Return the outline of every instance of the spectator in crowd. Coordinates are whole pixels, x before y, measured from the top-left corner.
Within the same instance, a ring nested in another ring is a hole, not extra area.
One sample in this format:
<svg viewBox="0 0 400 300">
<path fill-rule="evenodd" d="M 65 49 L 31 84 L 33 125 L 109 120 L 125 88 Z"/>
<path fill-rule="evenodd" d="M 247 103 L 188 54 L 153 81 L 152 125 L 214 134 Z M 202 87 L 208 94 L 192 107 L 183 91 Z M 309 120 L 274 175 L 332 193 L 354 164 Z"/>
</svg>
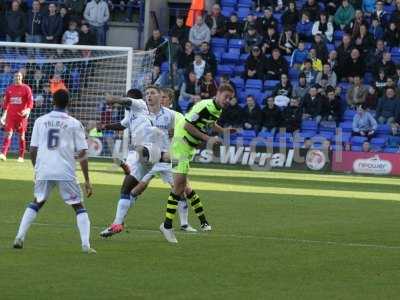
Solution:
<svg viewBox="0 0 400 300">
<path fill-rule="evenodd" d="M 287 8 L 283 14 L 281 19 L 283 25 L 288 27 L 295 28 L 300 19 L 299 17 L 299 13 L 296 8 L 296 2 L 291 0 L 292 1 L 289 1 Z"/>
<path fill-rule="evenodd" d="M 64 3 L 69 15 L 75 20 L 77 20 L 81 19 L 85 6 L 85 1 L 83 0 L 65 0 L 65 2 Z"/>
<path fill-rule="evenodd" d="M 185 25 L 184 20 L 185 19 L 181 16 L 177 16 L 176 21 L 176 22 L 169 32 L 169 35 L 172 36 L 176 36 L 178 39 L 180 44 L 183 46 L 188 39 L 189 33 L 189 28 Z"/>
<path fill-rule="evenodd" d="M 182 52 L 182 48 L 181 44 L 180 44 L 177 36 L 171 36 L 170 39 L 169 51 L 165 51 L 168 58 L 169 63 L 173 65 L 177 66 L 178 57 L 181 52 Z"/>
<path fill-rule="evenodd" d="M 353 136 L 360 136 L 367 137 L 369 141 L 375 134 L 378 125 L 376 121 L 372 115 L 368 110 L 365 104 L 358 105 L 357 112 L 354 116 L 352 124 L 352 132 Z"/>
<path fill-rule="evenodd" d="M 396 85 L 399 90 L 400 86 L 400 65 L 399 63 L 396 67 L 396 77 L 395 75 L 396 81 Z"/>
<path fill-rule="evenodd" d="M 351 37 L 349 34 L 344 34 L 342 38 L 342 40 L 340 44 L 336 49 L 337 53 L 338 65 L 338 74 L 341 79 L 343 70 L 343 68 L 346 63 L 350 57 L 351 52 L 353 48 L 353 45 Z"/>
<path fill-rule="evenodd" d="M 256 17 L 253 13 L 249 13 L 246 18 L 243 25 L 243 33 L 245 33 L 247 32 L 249 27 L 253 27 L 256 28 L 256 24 L 257 16 Z"/>
<path fill-rule="evenodd" d="M 244 75 L 245 79 L 257 79 L 264 80 L 264 72 L 266 65 L 266 61 L 265 56 L 261 54 L 261 50 L 258 46 L 254 46 L 252 49 L 250 54 L 245 63 L 245 71 Z"/>
<path fill-rule="evenodd" d="M 326 61 L 328 57 L 328 50 L 323 38 L 322 35 L 318 34 L 314 36 L 314 40 L 312 44 L 312 48 L 310 49 L 315 49 L 315 57 L 321 61 L 321 63 Z"/>
<path fill-rule="evenodd" d="M 196 102 L 200 100 L 201 99 L 200 94 L 200 89 L 199 82 L 195 73 L 193 72 L 189 72 L 184 81 L 181 87 L 180 94 L 180 98 L 179 96 L 180 101 L 185 100 L 185 101 Z"/>
<path fill-rule="evenodd" d="M 388 27 L 384 35 L 384 39 L 386 42 L 387 47 L 391 48 L 395 47 L 399 47 L 400 43 L 400 29 L 397 27 L 395 22 L 390 22 Z"/>
<path fill-rule="evenodd" d="M 327 42 L 332 42 L 334 29 L 332 23 L 329 21 L 328 16 L 325 12 L 322 12 L 319 17 L 319 21 L 314 22 L 312 29 L 312 35 L 316 35 L 319 34 L 325 38 Z"/>
<path fill-rule="evenodd" d="M 244 37 L 245 51 L 249 53 L 253 46 L 256 46 L 261 47 L 262 42 L 263 40 L 262 36 L 258 34 L 255 27 L 254 26 L 250 26 L 247 28 L 247 32 L 244 35 Z"/>
<path fill-rule="evenodd" d="M 378 20 L 385 28 L 386 24 L 386 17 L 387 13 L 384 8 L 384 1 L 378 0 L 376 3 L 376 7 L 374 12 L 372 16 L 374 18 L 378 19 Z"/>
<path fill-rule="evenodd" d="M 285 96 L 289 98 L 291 97 L 293 88 L 290 82 L 287 74 L 283 73 L 282 73 L 280 78 L 280 82 L 276 85 L 273 91 L 272 96 Z"/>
<path fill-rule="evenodd" d="M 48 3 L 47 5 L 46 0 L 38 0 L 40 4 L 40 11 L 43 17 L 47 15 L 48 13 Z"/>
<path fill-rule="evenodd" d="M 359 35 L 359 33 L 361 25 L 367 25 L 368 27 L 368 23 L 365 21 L 364 16 L 361 10 L 356 10 L 354 19 L 351 23 L 348 29 L 348 31 L 352 36 L 353 38 Z"/>
<path fill-rule="evenodd" d="M 367 58 L 367 57 L 370 52 L 374 47 L 374 41 L 373 37 L 368 31 L 367 25 L 363 23 L 360 27 L 359 32 L 355 37 L 355 47 L 360 51 L 362 58 Z"/>
<path fill-rule="evenodd" d="M 317 19 L 320 13 L 320 7 L 317 1 L 315 0 L 307 0 L 305 4 L 304 4 L 302 8 L 302 12 L 307 12 L 310 18 L 310 21 L 315 22 Z"/>
<path fill-rule="evenodd" d="M 327 102 L 322 105 L 322 111 L 321 113 L 323 122 L 324 121 L 333 121 L 337 123 L 340 121 L 341 117 L 341 107 L 340 98 L 336 94 L 335 88 L 329 85 L 326 89 L 326 97 L 325 102 Z"/>
<path fill-rule="evenodd" d="M 383 70 L 385 75 L 385 76 L 390 77 L 395 76 L 396 72 L 396 67 L 394 63 L 391 58 L 391 54 L 388 50 L 383 53 L 382 60 L 376 64 L 375 70 L 375 74 L 379 73 L 376 71 Z"/>
<path fill-rule="evenodd" d="M 300 129 L 301 124 L 302 120 L 302 107 L 301 107 L 299 98 L 292 98 L 290 101 L 289 105 L 283 110 L 281 120 L 281 127 L 285 128 L 287 132 L 291 132 L 292 133 Z"/>
<path fill-rule="evenodd" d="M 266 80 L 279 80 L 282 73 L 287 74 L 288 74 L 288 64 L 285 58 L 282 57 L 280 53 L 279 49 L 273 49 L 271 57 L 266 60 L 265 69 Z"/>
<path fill-rule="evenodd" d="M 209 99 L 214 98 L 217 92 L 217 85 L 213 77 L 213 75 L 211 71 L 207 71 L 204 75 L 200 81 L 200 97 L 203 99 Z"/>
<path fill-rule="evenodd" d="M 389 125 L 394 122 L 395 115 L 399 105 L 398 104 L 399 100 L 397 98 L 395 89 L 392 87 L 387 87 L 385 92 L 385 96 L 379 99 L 376 111 L 376 117 L 380 125 L 381 124 L 389 124 Z"/>
<path fill-rule="evenodd" d="M 322 86 L 321 82 L 324 75 L 327 77 L 327 85 L 335 88 L 337 83 L 337 77 L 335 72 L 331 70 L 331 68 L 330 64 L 326 63 L 323 65 L 323 69 L 322 72 L 319 72 L 316 77 L 316 83 Z"/>
<path fill-rule="evenodd" d="M 268 97 L 266 103 L 266 104 L 262 111 L 263 116 L 262 117 L 262 131 L 267 131 L 274 135 L 278 129 L 280 125 L 281 116 L 281 112 L 279 108 L 274 104 L 274 98 L 272 97 Z"/>
<path fill-rule="evenodd" d="M 226 31 L 225 24 L 225 19 L 223 15 L 221 13 L 221 9 L 219 5 L 218 4 L 214 4 L 212 8 L 212 11 L 210 15 L 207 15 L 206 20 L 206 24 L 208 25 L 212 37 L 223 37 Z"/>
<path fill-rule="evenodd" d="M 374 13 L 375 9 L 376 0 L 363 0 L 362 3 L 362 11 L 363 11 L 365 15 L 370 16 Z"/>
<path fill-rule="evenodd" d="M 297 33 L 294 33 L 291 27 L 286 27 L 281 35 L 279 39 L 279 48 L 285 56 L 286 55 L 292 55 L 293 53 L 297 48 L 299 43 L 299 39 Z"/>
<path fill-rule="evenodd" d="M 109 9 L 107 3 L 102 0 L 93 0 L 88 2 L 85 8 L 84 13 L 84 18 L 90 25 L 92 30 L 96 36 L 97 44 L 100 45 L 106 45 L 106 26 L 108 21 L 110 17 Z"/>
<path fill-rule="evenodd" d="M 394 11 L 392 13 L 390 20 L 391 22 L 395 22 L 398 26 L 400 23 L 400 3 L 399 1 L 395 1 L 395 5 L 396 7 Z"/>
<path fill-rule="evenodd" d="M 215 56 L 213 52 L 211 51 L 210 46 L 208 42 L 203 42 L 200 49 L 202 57 L 205 61 L 210 71 L 212 72 L 213 76 L 217 75 L 216 74 L 217 68 L 217 61 Z"/>
<path fill-rule="evenodd" d="M 37 67 L 34 72 L 32 79 L 29 80 L 30 84 L 29 84 L 32 89 L 32 92 L 34 96 L 39 95 L 37 94 L 42 94 L 44 86 L 46 82 L 45 76 L 44 75 L 42 71 L 39 67 Z"/>
<path fill-rule="evenodd" d="M 329 52 L 328 58 L 326 63 L 329 64 L 332 71 L 335 72 L 336 76 L 338 77 L 337 71 L 338 69 L 337 50 L 333 50 Z"/>
<path fill-rule="evenodd" d="M 25 14 L 21 11 L 20 7 L 20 3 L 17 1 L 13 1 L 11 4 L 11 10 L 6 13 L 6 38 L 8 42 L 22 42 L 22 40 L 26 31 L 26 18 Z"/>
<path fill-rule="evenodd" d="M 165 47 L 166 47 L 164 43 L 165 41 L 161 34 L 160 30 L 158 29 L 154 29 L 151 36 L 146 43 L 145 48 L 145 50 L 156 49 L 157 49 L 155 55 L 155 64 L 160 65 L 166 60 L 166 56 L 165 51 L 166 53 Z"/>
<path fill-rule="evenodd" d="M 79 45 L 96 45 L 97 39 L 96 41 L 96 36 L 91 32 L 88 25 L 84 23 L 81 25 L 81 29 L 79 33 Z"/>
<path fill-rule="evenodd" d="M 186 79 L 183 78 L 187 75 L 187 70 L 189 70 L 190 66 L 194 60 L 194 55 L 192 43 L 190 41 L 186 41 L 184 47 L 183 51 L 180 52 L 178 56 L 177 63 L 177 67 L 178 71 L 177 72 L 181 82 L 182 82 Z"/>
<path fill-rule="evenodd" d="M 69 27 L 67 31 L 65 31 L 62 37 L 62 43 L 68 45 L 75 45 L 79 43 L 79 33 L 77 29 L 77 25 L 76 21 L 72 20 L 73 21 L 70 21 Z"/>
<path fill-rule="evenodd" d="M 323 102 L 321 97 L 318 93 L 317 87 L 313 85 L 310 89 L 308 94 L 304 97 L 303 102 L 303 112 L 302 119 L 305 120 L 313 120 L 318 123 L 321 121 L 322 115 L 321 116 L 322 110 L 322 106 Z"/>
<path fill-rule="evenodd" d="M 201 53 L 199 52 L 197 52 L 194 56 L 194 60 L 192 64 L 190 64 L 189 68 L 189 72 L 194 72 L 196 76 L 197 80 L 200 80 L 201 78 L 205 73 L 208 69 L 209 67 L 206 62 L 202 57 Z"/>
<path fill-rule="evenodd" d="M 350 53 L 350 57 L 341 68 L 343 71 L 343 77 L 348 79 L 347 80 L 352 83 L 354 77 L 356 76 L 363 77 L 363 76 L 365 72 L 365 63 L 361 57 L 360 58 L 360 53 L 358 49 L 354 48 Z"/>
<path fill-rule="evenodd" d="M 317 73 L 313 67 L 313 63 L 311 59 L 306 59 L 302 67 L 301 66 L 302 73 L 304 73 L 306 77 L 306 81 L 309 86 L 310 84 L 310 86 L 315 84 Z"/>
<path fill-rule="evenodd" d="M 400 134 L 400 111 L 399 107 L 396 111 L 395 115 L 395 119 L 393 123 L 391 125 L 392 135 L 397 136 Z"/>
<path fill-rule="evenodd" d="M 41 43 L 43 38 L 42 33 L 42 27 L 41 29 L 43 16 L 40 10 L 40 3 L 37 1 L 33 1 L 32 4 L 32 8 L 28 13 L 28 21 L 26 29 L 26 42 L 31 43 Z"/>
<path fill-rule="evenodd" d="M 4 95 L 4 93 L 6 89 L 13 81 L 13 77 L 14 77 L 11 71 L 11 66 L 8 64 L 4 64 L 2 72 L 0 74 L 0 95 Z"/>
<path fill-rule="evenodd" d="M 254 96 L 250 95 L 249 94 L 246 98 L 246 104 L 244 108 L 243 109 L 243 129 L 248 130 L 254 130 L 258 132 L 261 128 L 262 124 L 262 112 L 260 108 L 256 102 Z"/>
<path fill-rule="evenodd" d="M 161 75 L 161 70 L 159 65 L 155 64 L 153 67 L 151 77 L 151 84 L 154 85 L 161 87 L 163 87 L 163 81 L 164 79 L 162 73 Z"/>
<path fill-rule="evenodd" d="M 384 41 L 380 39 L 376 41 L 375 49 L 372 50 L 369 54 L 367 60 L 367 64 L 366 64 L 369 71 L 375 72 L 377 63 L 378 63 L 382 60 L 383 56 L 383 54 L 386 50 L 384 43 Z"/>
<path fill-rule="evenodd" d="M 372 20 L 372 24 L 370 28 L 370 31 L 375 41 L 376 40 L 380 40 L 384 38 L 384 30 L 382 26 L 377 18 L 373 18 Z"/>
<path fill-rule="evenodd" d="M 279 47 L 279 37 L 277 33 L 275 28 L 271 26 L 272 27 L 268 27 L 266 34 L 265 33 L 264 38 L 262 44 L 262 49 L 263 53 L 268 55 L 271 54 L 272 50 Z"/>
<path fill-rule="evenodd" d="M 277 28 L 278 21 L 273 17 L 273 11 L 271 7 L 268 7 L 264 9 L 264 15 L 261 17 L 257 18 L 256 24 L 257 28 L 257 30 L 260 34 L 265 35 L 269 27 L 274 27 L 276 30 Z"/>
<path fill-rule="evenodd" d="M 297 69 L 301 68 L 300 67 L 305 61 L 308 58 L 309 54 L 307 50 L 305 49 L 305 45 L 303 41 L 300 41 L 298 45 L 297 49 L 294 50 L 292 55 L 291 58 L 290 67 L 292 67 Z"/>
<path fill-rule="evenodd" d="M 355 13 L 354 7 L 350 4 L 348 0 L 343 0 L 341 5 L 337 10 L 334 17 L 335 24 L 342 30 L 349 26 L 353 19 L 354 19 Z"/>
<path fill-rule="evenodd" d="M 303 99 L 303 97 L 307 94 L 309 90 L 309 86 L 307 83 L 306 76 L 304 73 L 300 73 L 299 76 L 297 85 L 293 88 L 292 97 L 294 98 Z"/>
<path fill-rule="evenodd" d="M 209 27 L 205 24 L 202 16 L 197 16 L 196 18 L 196 22 L 189 32 L 189 40 L 195 48 L 200 47 L 200 45 L 204 42 L 208 42 L 209 44 L 211 37 L 211 33 Z"/>
<path fill-rule="evenodd" d="M 240 105 L 239 105 L 236 97 L 232 97 L 230 101 L 230 105 L 225 109 L 222 112 L 221 116 L 219 120 L 219 124 L 224 127 L 230 127 L 235 128 L 237 129 L 242 128 L 243 122 L 242 118 L 243 116 L 243 110 Z"/>
<path fill-rule="evenodd" d="M 357 75 L 353 77 L 353 83 L 349 89 L 347 91 L 346 96 L 346 100 L 349 107 L 354 108 L 359 105 L 365 103 L 367 95 L 368 95 L 368 87 L 362 84 L 361 76 Z"/>
<path fill-rule="evenodd" d="M 220 78 L 220 85 L 224 84 L 228 84 L 232 86 L 235 92 L 235 96 L 236 94 L 236 87 L 235 83 L 231 80 L 229 75 L 227 74 L 223 74 Z"/>
<path fill-rule="evenodd" d="M 378 99 L 378 93 L 375 85 L 371 85 L 368 89 L 368 93 L 366 97 L 365 103 L 368 109 L 373 110 L 375 110 L 377 105 Z"/>
<path fill-rule="evenodd" d="M 241 36 L 243 32 L 242 24 L 239 21 L 238 17 L 236 13 L 232 13 L 230 17 L 228 22 L 226 24 L 226 31 L 225 38 L 230 39 L 236 39 L 241 38 Z"/>
<path fill-rule="evenodd" d="M 303 12 L 302 15 L 300 22 L 297 23 L 296 28 L 296 32 L 298 33 L 299 37 L 300 40 L 307 41 L 311 41 L 313 23 L 310 21 L 309 16 L 307 12 Z"/>
<path fill-rule="evenodd" d="M 374 83 L 377 89 L 378 96 L 379 98 L 383 96 L 387 85 L 387 77 L 385 74 L 385 73 L 384 69 L 380 69 L 382 70 L 379 70 L 378 75 Z"/>
<path fill-rule="evenodd" d="M 44 38 L 44 42 L 54 44 L 59 43 L 62 35 L 63 25 L 61 17 L 57 14 L 56 7 L 55 3 L 50 3 L 48 7 L 49 11 L 47 15 L 43 18 L 42 25 L 42 30 Z"/>
<path fill-rule="evenodd" d="M 67 10 L 65 6 L 63 5 L 62 4 L 59 8 L 59 14 L 62 20 L 63 25 L 63 29 L 62 32 L 64 33 L 69 27 L 69 23 L 71 19 L 71 16 L 69 15 Z"/>
</svg>

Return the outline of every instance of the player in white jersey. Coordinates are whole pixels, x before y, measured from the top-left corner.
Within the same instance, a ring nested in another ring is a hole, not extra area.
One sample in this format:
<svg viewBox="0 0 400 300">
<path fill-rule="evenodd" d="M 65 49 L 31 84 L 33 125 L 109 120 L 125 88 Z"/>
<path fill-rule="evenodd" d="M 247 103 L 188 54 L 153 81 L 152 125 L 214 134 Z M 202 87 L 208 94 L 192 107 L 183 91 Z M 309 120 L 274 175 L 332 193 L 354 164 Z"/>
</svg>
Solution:
<svg viewBox="0 0 400 300">
<path fill-rule="evenodd" d="M 53 94 L 54 109 L 52 112 L 40 117 L 35 121 L 32 134 L 30 148 L 31 158 L 35 171 L 34 201 L 28 205 L 22 218 L 17 235 L 15 239 L 13 247 L 17 249 L 22 249 L 27 231 L 35 219 L 37 214 L 48 198 L 53 188 L 57 186 L 61 197 L 65 203 L 72 206 L 76 213 L 77 222 L 82 244 L 82 251 L 86 253 L 95 253 L 96 251 L 90 247 L 90 221 L 86 210 L 83 204 L 83 199 L 82 192 L 76 177 L 76 159 L 79 160 L 85 181 L 84 186 L 87 198 L 92 195 L 92 189 L 89 178 L 88 163 L 86 152 L 88 148 L 86 140 L 84 128 L 80 122 L 67 114 L 66 109 L 69 102 L 69 96 L 67 91 L 60 90 Z"/>
</svg>

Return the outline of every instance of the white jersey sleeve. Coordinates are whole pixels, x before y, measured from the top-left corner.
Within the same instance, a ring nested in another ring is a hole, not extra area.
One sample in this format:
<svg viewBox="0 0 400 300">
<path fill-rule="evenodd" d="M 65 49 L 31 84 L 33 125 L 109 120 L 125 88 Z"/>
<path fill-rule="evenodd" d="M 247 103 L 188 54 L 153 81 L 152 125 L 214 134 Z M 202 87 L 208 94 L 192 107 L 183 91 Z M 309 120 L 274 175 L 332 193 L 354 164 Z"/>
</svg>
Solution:
<svg viewBox="0 0 400 300">
<path fill-rule="evenodd" d="M 77 152 L 88 149 L 88 146 L 86 137 L 85 130 L 81 122 L 77 121 L 77 122 L 74 133 L 74 141 L 75 151 Z"/>
<path fill-rule="evenodd" d="M 38 147 L 39 143 L 39 139 L 38 124 L 40 122 L 39 119 L 41 118 L 38 118 L 36 122 L 35 122 L 33 127 L 31 139 L 30 146 L 33 147 Z"/>
</svg>

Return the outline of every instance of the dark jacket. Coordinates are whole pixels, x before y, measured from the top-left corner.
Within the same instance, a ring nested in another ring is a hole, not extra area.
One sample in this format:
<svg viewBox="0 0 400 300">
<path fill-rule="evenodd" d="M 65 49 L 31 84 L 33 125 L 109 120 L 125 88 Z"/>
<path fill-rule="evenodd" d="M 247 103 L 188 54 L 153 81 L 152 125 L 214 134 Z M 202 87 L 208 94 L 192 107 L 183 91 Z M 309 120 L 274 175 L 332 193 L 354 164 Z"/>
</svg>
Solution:
<svg viewBox="0 0 400 300">
<path fill-rule="evenodd" d="M 263 17 L 257 18 L 256 24 L 257 30 L 259 33 L 264 34 L 267 32 L 268 27 L 273 27 L 276 29 L 277 29 L 277 25 L 278 23 L 276 19 L 272 16 L 272 17 L 268 19 L 265 17 Z"/>
<path fill-rule="evenodd" d="M 318 94 L 313 100 L 309 94 L 308 94 L 304 97 L 302 107 L 303 105 L 303 113 L 308 114 L 313 118 L 319 115 L 321 115 L 322 111 L 322 108 L 323 100 Z"/>
<path fill-rule="evenodd" d="M 158 65 L 159 65 L 166 60 L 165 49 L 166 44 L 163 45 L 165 46 L 160 46 L 164 43 L 164 39 L 161 37 L 160 39 L 156 40 L 151 36 L 146 43 L 145 48 L 145 50 L 158 49 L 156 50 L 155 59 L 155 64 Z"/>
<path fill-rule="evenodd" d="M 202 57 L 206 62 L 209 67 L 210 70 L 214 76 L 216 75 L 217 67 L 217 63 L 216 58 L 214 54 L 210 49 L 207 53 L 202 53 Z"/>
<path fill-rule="evenodd" d="M 375 76 L 378 76 L 379 70 L 383 69 L 386 77 L 393 77 L 396 73 L 396 67 L 393 61 L 389 61 L 384 64 L 383 61 L 379 61 L 381 62 L 377 63 L 374 72 L 375 70 Z"/>
<path fill-rule="evenodd" d="M 293 88 L 290 82 L 290 80 L 284 88 L 281 83 L 278 83 L 275 87 L 272 94 L 274 96 L 282 95 L 290 98 L 292 95 Z"/>
<path fill-rule="evenodd" d="M 257 131 L 261 129 L 262 123 L 263 114 L 259 106 L 256 104 L 254 108 L 250 111 L 247 105 L 243 108 L 243 124 L 243 128 L 248 129 L 252 129 Z M 249 128 L 245 128 L 244 125 L 245 123 L 249 123 L 253 127 Z"/>
<path fill-rule="evenodd" d="M 267 106 L 266 105 L 262 111 L 263 113 L 262 123 L 262 127 L 264 127 L 268 129 L 276 128 L 280 126 L 281 117 L 281 113 L 278 107 L 274 105 L 272 109 Z"/>
<path fill-rule="evenodd" d="M 256 70 L 256 75 L 250 78 L 256 79 L 260 79 L 263 80 L 264 78 L 264 70 L 266 66 L 266 60 L 264 56 L 262 55 L 258 56 L 257 58 L 252 55 L 250 55 L 247 59 L 245 65 L 245 77 L 248 77 L 247 73 L 249 69 L 250 70 Z"/>
<path fill-rule="evenodd" d="M 379 99 L 376 111 L 376 119 L 380 118 L 378 117 L 383 117 L 387 118 L 394 117 L 399 106 L 398 103 L 399 100 L 395 98 L 391 99 L 390 99 L 386 97 L 383 97 Z"/>
<path fill-rule="evenodd" d="M 281 57 L 277 60 L 273 60 L 272 56 L 266 60 L 266 66 L 265 71 L 267 79 L 274 80 L 279 80 L 282 73 L 287 74 L 288 74 L 288 64 L 285 58 Z"/>
<path fill-rule="evenodd" d="M 52 16 L 48 15 L 43 18 L 42 25 L 42 31 L 44 36 L 52 36 L 56 38 L 57 39 L 61 37 L 63 33 L 62 31 L 63 29 L 63 20 L 57 13 L 56 15 L 52 15 Z"/>
<path fill-rule="evenodd" d="M 237 104 L 233 106 L 229 105 L 227 108 L 222 111 L 222 113 L 219 122 L 220 125 L 226 127 L 232 126 L 233 127 L 241 127 L 243 123 L 243 109 Z"/>
<path fill-rule="evenodd" d="M 221 37 L 225 34 L 225 17 L 221 14 L 216 17 L 216 34 L 214 35 Z M 210 29 L 211 30 L 213 26 L 213 17 L 212 15 L 208 15 L 206 18 L 205 22 Z"/>
<path fill-rule="evenodd" d="M 178 69 L 188 69 L 191 64 L 193 63 L 194 59 L 194 55 L 193 51 L 190 55 L 186 54 L 187 53 L 183 51 L 178 54 L 178 55 L 177 63 Z"/>
<path fill-rule="evenodd" d="M 281 122 L 280 126 L 285 128 L 289 132 L 293 132 L 300 128 L 302 119 L 302 108 L 300 107 L 291 106 L 289 105 L 284 109 L 282 113 Z"/>
<path fill-rule="evenodd" d="M 322 103 L 322 109 L 321 113 L 322 117 L 334 116 L 333 117 L 335 121 L 340 121 L 341 115 L 341 109 L 340 98 L 336 96 L 332 101 L 330 101 L 326 98 L 323 98 Z"/>
<path fill-rule="evenodd" d="M 343 67 L 342 75 L 345 77 L 352 77 L 358 75 L 359 75 L 362 79 L 365 73 L 365 63 L 361 57 L 355 61 L 350 58 L 345 61 L 345 65 Z"/>
<path fill-rule="evenodd" d="M 29 11 L 28 14 L 28 19 L 27 30 L 26 32 L 30 35 L 42 35 L 42 24 L 43 16 L 41 12 L 35 13 L 34 13 L 31 11 Z"/>
<path fill-rule="evenodd" d="M 283 25 L 286 25 L 292 27 L 290 28 L 295 28 L 300 19 L 299 17 L 299 13 L 297 11 L 293 12 L 292 12 L 288 10 L 284 12 L 281 18 Z"/>
<path fill-rule="evenodd" d="M 306 2 L 303 6 L 302 8 L 302 12 L 308 12 L 310 19 L 312 22 L 316 21 L 320 13 L 320 7 L 318 3 L 320 1 L 317 1 L 313 4 L 315 5 L 310 5 Z"/>
<path fill-rule="evenodd" d="M 21 11 L 8 11 L 6 14 L 6 25 L 7 23 L 6 30 L 6 34 L 13 38 L 18 37 L 23 37 L 25 33 L 26 29 L 26 18 L 25 14 Z"/>
<path fill-rule="evenodd" d="M 81 45 L 96 45 L 97 43 L 97 41 L 95 35 L 90 31 L 87 33 L 79 32 L 79 40 L 78 44 Z"/>
<path fill-rule="evenodd" d="M 172 36 L 176 36 L 181 44 L 183 45 L 188 39 L 189 33 L 189 28 L 184 25 L 181 27 L 179 27 L 175 24 L 171 29 L 169 32 L 169 35 Z"/>
</svg>

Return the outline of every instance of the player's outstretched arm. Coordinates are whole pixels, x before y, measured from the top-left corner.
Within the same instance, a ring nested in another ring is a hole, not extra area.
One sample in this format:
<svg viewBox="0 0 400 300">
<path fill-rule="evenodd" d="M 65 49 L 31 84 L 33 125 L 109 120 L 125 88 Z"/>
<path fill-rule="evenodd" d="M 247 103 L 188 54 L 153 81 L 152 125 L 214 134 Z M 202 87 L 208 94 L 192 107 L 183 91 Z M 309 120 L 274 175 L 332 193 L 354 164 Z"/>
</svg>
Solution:
<svg viewBox="0 0 400 300">
<path fill-rule="evenodd" d="M 131 98 L 116 96 L 108 95 L 104 98 L 106 98 L 106 103 L 110 105 L 117 104 L 124 105 L 128 105 L 132 103 L 132 99 Z"/>
<path fill-rule="evenodd" d="M 110 124 L 103 124 L 99 126 L 99 129 L 102 130 L 125 130 L 126 128 L 122 125 L 120 124 L 122 123 L 114 123 Z"/>
<path fill-rule="evenodd" d="M 78 154 L 78 159 L 80 163 L 81 169 L 85 180 L 84 187 L 86 194 L 87 197 L 90 197 L 92 195 L 93 191 L 90 181 L 89 174 L 88 159 L 87 155 L 86 150 L 81 150 Z"/>
<path fill-rule="evenodd" d="M 238 131 L 234 128 L 230 127 L 224 128 L 219 125 L 220 124 L 215 123 L 213 127 L 213 129 L 216 133 L 224 135 L 222 134 L 228 134 L 228 133 L 232 134 Z"/>
<path fill-rule="evenodd" d="M 38 147 L 32 146 L 30 148 L 30 158 L 33 166 L 35 167 L 36 162 L 37 154 Z"/>
</svg>

